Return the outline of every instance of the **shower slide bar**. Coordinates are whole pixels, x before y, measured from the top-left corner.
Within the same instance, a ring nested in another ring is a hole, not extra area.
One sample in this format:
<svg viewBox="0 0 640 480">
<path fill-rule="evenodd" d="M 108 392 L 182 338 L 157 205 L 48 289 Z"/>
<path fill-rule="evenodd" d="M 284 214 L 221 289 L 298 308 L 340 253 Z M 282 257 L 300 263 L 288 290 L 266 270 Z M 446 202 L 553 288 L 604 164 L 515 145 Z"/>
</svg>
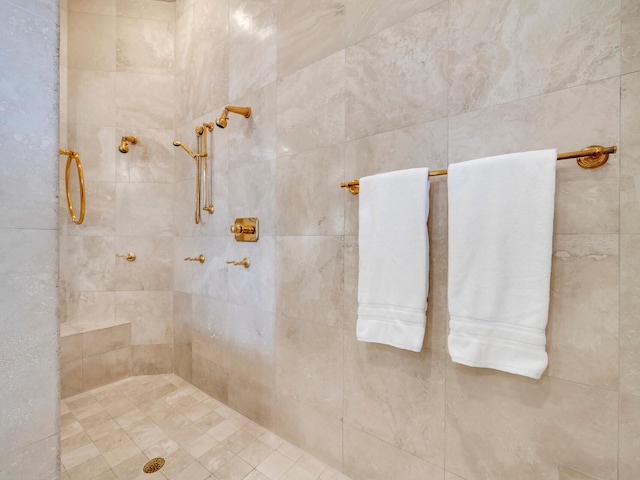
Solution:
<svg viewBox="0 0 640 480">
<path fill-rule="evenodd" d="M 59 154 L 68 156 L 65 173 L 65 182 L 66 194 L 69 212 L 72 220 L 75 224 L 82 224 L 85 216 L 85 192 L 83 171 L 79 153 L 75 150 L 60 149 Z M 76 217 L 69 191 L 70 169 L 72 160 L 75 160 L 79 180 L 80 198 L 80 211 L 79 218 Z"/>
<path fill-rule="evenodd" d="M 576 158 L 579 166 L 587 169 L 600 167 L 606 163 L 609 157 L 609 154 L 613 154 L 617 153 L 617 146 L 604 147 L 600 146 L 590 146 L 579 151 L 560 153 L 557 156 L 557 160 L 563 160 Z M 340 184 L 341 188 L 347 188 L 352 195 L 357 195 L 359 192 L 359 180 L 356 179 L 349 182 L 344 182 Z M 429 171 L 428 176 L 438 176 L 447 174 L 447 169 Z"/>
</svg>

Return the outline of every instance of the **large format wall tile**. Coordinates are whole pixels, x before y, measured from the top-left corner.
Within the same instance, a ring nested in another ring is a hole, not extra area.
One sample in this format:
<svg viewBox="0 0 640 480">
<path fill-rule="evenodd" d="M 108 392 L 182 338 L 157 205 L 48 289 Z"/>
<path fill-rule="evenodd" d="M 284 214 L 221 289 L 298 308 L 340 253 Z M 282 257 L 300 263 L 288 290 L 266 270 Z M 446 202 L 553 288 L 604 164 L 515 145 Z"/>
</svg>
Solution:
<svg viewBox="0 0 640 480">
<path fill-rule="evenodd" d="M 191 302 L 192 308 L 192 318 L 198 321 L 188 327 L 192 330 L 192 350 L 193 354 L 214 362 L 225 367 L 229 367 L 228 358 L 228 354 L 229 350 L 227 346 L 230 332 L 228 317 L 228 303 L 200 296 L 192 296 Z"/>
<path fill-rule="evenodd" d="M 618 235 L 556 235 L 554 239 L 549 319 L 547 329 L 547 349 L 549 353 L 549 366 L 546 372 L 550 376 L 615 390 L 618 386 L 618 323 L 619 272 Z"/>
<path fill-rule="evenodd" d="M 310 237 L 279 237 L 277 248 L 277 294 L 278 310 L 281 314 L 301 319 L 332 325 L 342 324 L 342 310 L 343 244 L 342 237 Z"/>
<path fill-rule="evenodd" d="M 118 322 L 130 322 L 130 345 L 173 344 L 173 296 L 171 292 L 163 292 L 145 291 L 143 292 L 116 292 L 116 312 Z"/>
<path fill-rule="evenodd" d="M 122 128 L 133 129 L 147 128 L 168 129 L 173 128 L 173 109 L 174 103 L 173 98 L 174 80 L 172 76 L 141 73 L 117 72 L 116 77 L 116 115 L 117 125 Z"/>
<path fill-rule="evenodd" d="M 619 334 L 620 350 L 620 391 L 640 396 L 640 322 L 638 321 L 640 308 L 640 276 L 638 272 L 640 268 L 640 259 L 638 255 L 640 248 L 640 235 L 620 235 L 620 330 Z"/>
<path fill-rule="evenodd" d="M 343 390 L 343 334 L 340 326 L 329 326 L 282 315 L 278 318 L 277 335 L 276 386 L 278 392 L 338 419 L 342 418 Z"/>
<path fill-rule="evenodd" d="M 341 235 L 344 231 L 344 212 L 345 192 L 338 191 L 336 187 L 344 180 L 344 144 L 337 144 L 311 151 L 288 156 L 279 157 L 277 161 L 277 231 L 279 235 Z"/>
<path fill-rule="evenodd" d="M 116 5 L 116 15 L 119 17 L 138 18 L 163 21 L 174 21 L 176 15 L 175 8 L 175 2 L 164 1 L 158 2 L 154 0 L 115 0 Z M 107 0 L 113 2 L 114 0 Z"/>
<path fill-rule="evenodd" d="M 441 118 L 447 116 L 447 71 L 447 2 L 431 8 L 346 49 L 346 135 L 349 140 L 360 137 Z"/>
<path fill-rule="evenodd" d="M 137 128 L 133 132 L 128 129 L 119 129 L 117 138 L 134 133 L 137 138 L 138 144 L 131 146 L 126 156 L 118 152 L 116 160 L 116 177 L 118 181 L 145 182 L 172 182 L 174 178 L 173 141 L 173 131 L 153 128 L 145 129 Z"/>
<path fill-rule="evenodd" d="M 490 478 L 494 480 L 557 480 L 558 465 L 580 465 L 581 469 L 603 480 L 617 479 L 617 414 L 618 394 L 611 391 L 547 377 L 537 380 L 490 370 L 454 365 L 447 367 L 446 410 L 446 469 L 468 479 Z"/>
<path fill-rule="evenodd" d="M 16 229 L 0 229 L 0 249 L 2 253 L 0 265 L 0 310 L 3 320 L 0 325 L 0 363 L 3 373 L 0 378 L 0 450 L 7 453 L 55 434 L 58 430 L 57 420 L 58 406 L 58 376 L 56 286 L 57 260 L 56 231 Z"/>
<path fill-rule="evenodd" d="M 640 449 L 640 437 L 637 432 L 640 431 L 640 396 L 624 395 L 620 395 L 620 427 L 619 446 L 620 450 L 619 457 L 619 480 L 634 480 L 640 476 L 640 456 L 637 454 Z"/>
<path fill-rule="evenodd" d="M 252 91 L 276 81 L 277 55 L 277 30 L 276 26 L 277 12 L 275 6 L 271 6 L 257 14 L 251 15 L 239 5 L 233 4 L 230 11 L 229 62 L 229 98 L 233 100 Z"/>
<path fill-rule="evenodd" d="M 227 350 L 229 369 L 256 383 L 269 387 L 273 387 L 274 379 L 275 349 L 275 314 L 245 307 L 229 303 L 228 310 L 228 329 Z"/>
<path fill-rule="evenodd" d="M 65 192 L 63 189 L 60 198 L 60 235 L 79 236 L 113 236 L 115 232 L 115 215 L 116 211 L 115 190 L 115 182 L 109 182 L 97 181 L 85 174 L 85 216 L 81 225 L 74 223 L 71 217 Z M 71 165 L 70 178 L 70 193 L 72 201 L 72 205 L 76 219 L 80 218 L 81 204 L 75 163 Z"/>
<path fill-rule="evenodd" d="M 237 217 L 258 217 L 260 221 L 259 231 L 260 235 L 274 235 L 276 230 L 276 162 L 275 159 L 246 167 L 229 169 L 229 210 L 228 214 L 229 226 Z"/>
<path fill-rule="evenodd" d="M 116 72 L 86 70 L 69 68 L 68 73 L 68 88 L 69 92 L 68 113 L 68 120 L 70 124 L 77 123 L 85 125 L 116 126 Z"/>
<path fill-rule="evenodd" d="M 152 236 L 168 236 L 173 234 L 173 225 L 172 216 L 167 213 L 172 211 L 173 184 L 167 183 L 125 183 L 119 182 L 116 186 L 116 231 L 119 236 L 147 235 Z"/>
<path fill-rule="evenodd" d="M 0 461 L 0 473 L 4 478 L 19 479 L 56 479 L 59 474 L 59 453 L 60 434 L 55 434 L 31 444 L 10 455 L 4 455 Z M 16 441 L 13 437 L 8 439 L 12 442 Z"/>
<path fill-rule="evenodd" d="M 635 0 L 621 0 L 622 9 L 621 18 L 621 73 L 625 73 L 634 72 L 640 70 L 640 4 Z"/>
<path fill-rule="evenodd" d="M 113 291 L 115 287 L 114 279 L 115 259 L 115 237 L 95 237 L 91 236 L 75 237 L 68 236 L 61 239 L 60 254 L 64 261 L 60 267 L 60 274 L 65 278 L 68 291 Z"/>
<path fill-rule="evenodd" d="M 258 309 L 267 312 L 275 312 L 275 299 L 276 295 L 275 280 L 276 254 L 276 238 L 272 236 L 261 236 L 258 242 L 250 243 L 232 241 L 229 259 L 240 260 L 245 257 L 249 257 L 251 262 L 250 268 L 231 265 L 227 265 L 228 298 L 231 303 Z"/>
<path fill-rule="evenodd" d="M 57 189 L 56 179 L 58 164 L 55 160 L 57 153 L 58 113 L 53 108 L 58 102 L 57 93 L 51 85 L 58 85 L 58 74 L 56 50 L 57 26 L 36 15 L 32 15 L 19 8 L 5 2 L 0 5 L 0 42 L 5 46 L 0 52 L 0 62 L 7 67 L 3 73 L 0 95 L 0 132 L 5 158 L 0 164 L 0 174 L 3 183 L 0 189 L 0 225 L 6 228 L 42 228 L 51 229 L 56 227 Z M 46 7 L 39 1 L 37 11 Z M 60 161 L 67 160 L 62 156 Z"/>
<path fill-rule="evenodd" d="M 213 142 L 217 145 L 221 140 L 228 143 L 228 168 L 237 168 L 271 160 L 276 157 L 276 101 L 277 85 L 275 81 L 263 88 L 246 94 L 241 97 L 231 97 L 234 104 L 252 107 L 251 117 L 246 119 L 242 116 L 233 113 L 229 113 L 228 126 L 223 130 L 215 128 Z M 222 112 L 215 112 L 216 116 Z"/>
<path fill-rule="evenodd" d="M 345 423 L 435 465 L 444 468 L 444 435 L 445 365 L 443 353 L 437 353 L 425 348 L 421 353 L 410 352 L 383 345 L 359 342 L 353 336 L 345 337 L 345 406 L 344 419 Z"/>
<path fill-rule="evenodd" d="M 283 395 L 278 394 L 276 400 L 276 408 L 274 422 L 276 431 L 285 438 L 306 451 L 313 452 L 316 457 L 337 469 L 342 470 L 343 432 L 343 425 L 342 421 Z"/>
<path fill-rule="evenodd" d="M 344 429 L 344 472 L 351 478 L 355 480 L 387 480 L 391 478 L 401 478 L 405 480 L 444 480 L 444 469 L 403 451 L 377 438 L 345 424 Z"/>
<path fill-rule="evenodd" d="M 116 13 L 116 0 L 68 0 L 68 7 L 70 12 L 74 12 L 96 14 L 108 16 L 114 16 Z"/>
<path fill-rule="evenodd" d="M 345 2 L 346 12 L 346 16 L 347 44 L 349 45 L 358 41 L 370 35 L 377 33 L 385 28 L 407 19 L 440 2 L 441 0 L 352 0 Z"/>
<path fill-rule="evenodd" d="M 640 233 L 640 140 L 638 133 L 640 126 L 640 72 L 628 75 L 622 76 L 621 93 L 620 170 L 620 232 L 625 233 Z"/>
<path fill-rule="evenodd" d="M 115 128 L 110 126 L 98 126 L 79 123 L 69 125 L 67 144 L 61 144 L 61 148 L 73 149 L 79 151 L 86 183 L 98 181 L 111 182 L 115 180 L 117 143 Z M 66 165 L 66 157 L 61 157 L 61 173 Z M 75 178 L 75 164 L 72 162 L 72 173 Z"/>
<path fill-rule="evenodd" d="M 469 0 L 452 0 L 449 7 L 451 16 L 449 64 L 450 73 L 449 112 L 455 114 L 503 103 L 618 75 L 620 66 L 619 0 L 606 0 L 595 2 L 588 0 L 573 0 L 569 3 L 498 0 L 488 5 Z M 583 35 L 586 30 L 591 35 Z"/>
<path fill-rule="evenodd" d="M 278 80 L 277 101 L 277 151 L 279 155 L 292 154 L 344 141 L 345 124 L 344 107 L 344 80 L 345 56 L 344 51 L 340 51 L 284 78 Z"/>
<path fill-rule="evenodd" d="M 278 68 L 278 77 L 282 78 L 308 65 L 313 64 L 344 47 L 345 37 L 345 10 L 344 1 L 321 0 L 311 3 L 302 3 L 295 0 L 280 0 L 278 4 L 278 50 L 277 54 Z"/>
<path fill-rule="evenodd" d="M 116 71 L 116 25 L 115 18 L 111 16 L 82 13 L 76 13 L 71 11 L 68 17 L 69 21 L 68 40 L 68 57 L 69 67 L 79 69 L 99 71 Z"/>
<path fill-rule="evenodd" d="M 142 237 L 118 236 L 116 240 L 116 249 L 118 254 L 123 255 L 131 252 L 136 254 L 135 262 L 130 262 L 118 256 L 115 267 L 116 291 L 167 291 L 172 289 L 173 281 L 172 271 L 173 263 L 173 252 L 172 239 L 168 237 Z"/>
<path fill-rule="evenodd" d="M 116 59 L 118 71 L 158 74 L 172 74 L 174 59 L 174 22 L 121 17 L 117 19 L 116 29 L 117 37 Z"/>
</svg>

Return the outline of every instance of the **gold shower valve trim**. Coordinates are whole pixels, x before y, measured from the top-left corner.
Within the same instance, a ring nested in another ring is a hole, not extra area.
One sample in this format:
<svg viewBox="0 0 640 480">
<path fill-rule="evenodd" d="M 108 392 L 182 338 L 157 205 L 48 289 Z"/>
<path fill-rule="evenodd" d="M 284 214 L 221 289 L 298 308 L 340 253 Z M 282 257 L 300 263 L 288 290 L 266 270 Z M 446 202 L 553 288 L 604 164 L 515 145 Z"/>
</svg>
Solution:
<svg viewBox="0 0 640 480">
<path fill-rule="evenodd" d="M 229 260 L 224 263 L 229 264 L 231 264 L 235 266 L 242 266 L 245 268 L 249 268 L 251 264 L 251 262 L 249 258 L 245 256 L 242 260 L 238 261 Z"/>
<path fill-rule="evenodd" d="M 133 253 L 129 253 L 125 254 L 116 254 L 116 257 L 123 258 L 130 262 L 134 262 L 136 259 L 137 258 L 135 254 Z"/>
<path fill-rule="evenodd" d="M 205 261 L 205 257 L 204 254 L 201 254 L 197 257 L 186 257 L 185 256 L 184 261 L 196 261 L 202 263 L 206 262 Z"/>
<path fill-rule="evenodd" d="M 236 218 L 233 225 L 229 226 L 229 231 L 233 233 L 237 242 L 257 242 L 259 238 L 259 221 L 258 217 L 247 217 L 245 218 Z"/>
</svg>

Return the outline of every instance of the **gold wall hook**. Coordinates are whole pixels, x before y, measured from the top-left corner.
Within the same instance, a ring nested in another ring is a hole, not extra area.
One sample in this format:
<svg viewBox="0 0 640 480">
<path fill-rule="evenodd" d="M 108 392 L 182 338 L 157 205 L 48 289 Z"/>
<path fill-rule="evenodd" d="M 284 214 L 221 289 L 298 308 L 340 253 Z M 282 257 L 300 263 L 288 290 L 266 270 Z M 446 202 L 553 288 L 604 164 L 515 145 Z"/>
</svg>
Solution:
<svg viewBox="0 0 640 480">
<path fill-rule="evenodd" d="M 136 259 L 137 258 L 135 254 L 133 253 L 129 253 L 125 254 L 116 254 L 116 257 L 123 258 L 130 262 L 134 262 Z"/>
<path fill-rule="evenodd" d="M 201 254 L 197 257 L 187 257 L 183 259 L 186 261 L 197 261 L 201 263 L 203 263 L 205 262 L 205 258 L 204 254 Z"/>
<path fill-rule="evenodd" d="M 249 268 L 251 264 L 251 262 L 249 258 L 245 256 L 242 260 L 238 261 L 229 260 L 224 263 L 228 264 L 232 264 L 236 266 L 242 266 L 245 268 Z"/>
</svg>

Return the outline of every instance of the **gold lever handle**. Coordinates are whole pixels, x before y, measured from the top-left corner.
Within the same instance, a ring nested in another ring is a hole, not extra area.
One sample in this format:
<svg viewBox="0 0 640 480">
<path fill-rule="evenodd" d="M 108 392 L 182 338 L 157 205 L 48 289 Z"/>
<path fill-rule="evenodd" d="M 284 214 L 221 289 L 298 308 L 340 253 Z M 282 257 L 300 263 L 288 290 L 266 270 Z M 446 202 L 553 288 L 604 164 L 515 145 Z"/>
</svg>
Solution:
<svg viewBox="0 0 640 480">
<path fill-rule="evenodd" d="M 244 226 L 240 224 L 235 224 L 230 226 L 230 232 L 236 234 L 244 233 L 247 234 L 253 234 L 257 231 L 256 230 L 255 226 Z"/>
<path fill-rule="evenodd" d="M 248 257 L 244 257 L 243 259 L 239 261 L 235 261 L 231 260 L 224 262 L 227 264 L 232 264 L 236 266 L 242 266 L 245 268 L 249 268 L 251 264 L 251 262 L 249 258 Z"/>
<path fill-rule="evenodd" d="M 201 263 L 203 263 L 205 262 L 205 258 L 204 254 L 201 254 L 197 257 L 187 257 L 183 259 L 186 261 L 197 261 Z"/>
<path fill-rule="evenodd" d="M 116 254 L 116 257 L 123 258 L 130 262 L 134 262 L 136 259 L 137 258 L 135 254 L 133 253 L 129 253 L 125 254 Z"/>
</svg>

